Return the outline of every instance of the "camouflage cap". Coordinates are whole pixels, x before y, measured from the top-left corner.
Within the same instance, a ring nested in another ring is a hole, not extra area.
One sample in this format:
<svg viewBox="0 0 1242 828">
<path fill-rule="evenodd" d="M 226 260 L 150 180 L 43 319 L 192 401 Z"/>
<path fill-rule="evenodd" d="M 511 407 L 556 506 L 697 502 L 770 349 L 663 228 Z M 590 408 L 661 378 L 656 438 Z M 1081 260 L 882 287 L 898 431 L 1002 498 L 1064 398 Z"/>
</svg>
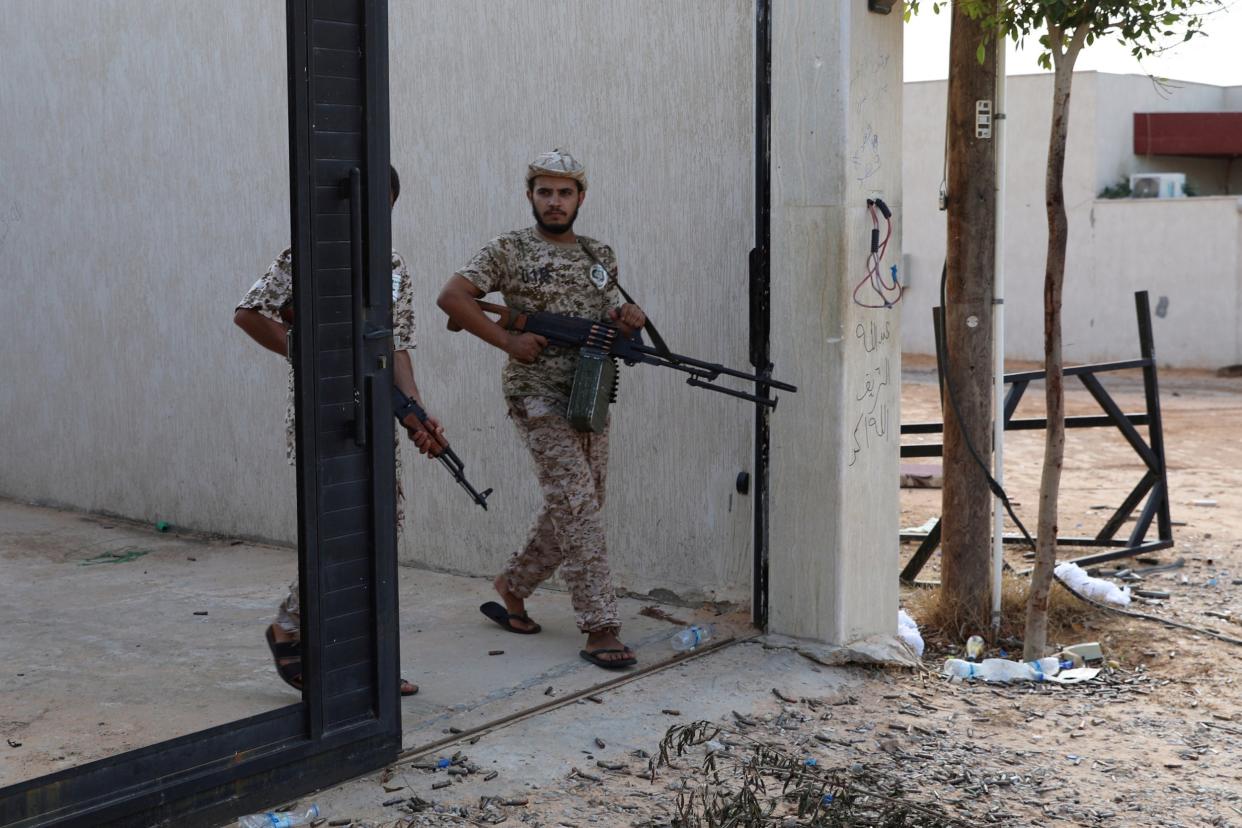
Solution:
<svg viewBox="0 0 1242 828">
<path fill-rule="evenodd" d="M 528 189 L 534 178 L 540 175 L 569 178 L 578 182 L 584 192 L 587 188 L 587 180 L 585 168 L 569 153 L 558 148 L 542 154 L 527 166 L 526 182 Z"/>
</svg>

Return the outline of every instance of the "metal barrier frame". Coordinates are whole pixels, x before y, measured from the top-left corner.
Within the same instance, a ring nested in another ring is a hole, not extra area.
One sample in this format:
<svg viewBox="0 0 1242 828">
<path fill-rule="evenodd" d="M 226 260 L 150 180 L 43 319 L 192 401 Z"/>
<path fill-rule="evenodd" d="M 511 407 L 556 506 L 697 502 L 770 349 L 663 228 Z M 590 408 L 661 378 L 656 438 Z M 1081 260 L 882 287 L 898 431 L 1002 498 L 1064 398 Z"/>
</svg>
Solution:
<svg viewBox="0 0 1242 828">
<path fill-rule="evenodd" d="M 1170 510 L 1156 360 L 1148 292 L 1135 292 L 1135 304 L 1140 350 L 1139 359 L 1065 367 L 1064 376 L 1078 378 L 1099 406 L 1103 414 L 1065 417 L 1065 429 L 1114 427 L 1122 434 L 1146 468 L 1143 476 L 1094 537 L 1057 537 L 1056 546 L 1097 547 L 1109 550 L 1071 559 L 1084 566 L 1174 547 Z M 1099 380 L 1101 373 L 1142 369 L 1146 412 L 1125 414 Z M 1030 383 L 1046 378 L 1045 370 L 1005 374 L 1008 387 L 1003 413 L 1005 431 L 1043 430 L 1048 426 L 1045 418 L 1012 419 L 1015 411 Z M 941 540 L 941 521 L 939 517 L 928 532 L 901 532 L 901 541 L 917 540 L 921 543 L 899 576 L 903 584 L 912 584 Z M 943 444 L 901 445 L 900 456 L 904 458 L 943 456 Z M 943 434 L 943 422 L 902 424 L 901 434 Z M 1130 536 L 1118 541 L 1117 533 L 1146 497 Z M 942 337 L 941 308 L 934 309 L 937 344 Z M 1005 534 L 1004 543 L 1025 543 L 1023 536 Z M 1158 536 L 1151 540 L 1146 538 L 1154 520 Z M 1145 440 L 1137 427 L 1146 425 L 1149 437 Z M 943 367 L 938 364 L 943 397 Z"/>
<path fill-rule="evenodd" d="M 388 393 L 391 383 L 391 342 L 373 334 L 391 317 L 390 280 L 388 49 L 387 0 L 287 0 L 291 199 L 296 327 L 293 354 L 296 378 L 299 568 L 302 600 L 304 693 L 302 702 L 0 789 L 0 825 L 24 828 L 39 826 L 211 826 L 365 773 L 397 758 L 401 744 L 397 667 L 395 523 L 393 511 L 393 421 Z M 355 308 L 352 322 L 339 323 L 342 302 Z"/>
</svg>

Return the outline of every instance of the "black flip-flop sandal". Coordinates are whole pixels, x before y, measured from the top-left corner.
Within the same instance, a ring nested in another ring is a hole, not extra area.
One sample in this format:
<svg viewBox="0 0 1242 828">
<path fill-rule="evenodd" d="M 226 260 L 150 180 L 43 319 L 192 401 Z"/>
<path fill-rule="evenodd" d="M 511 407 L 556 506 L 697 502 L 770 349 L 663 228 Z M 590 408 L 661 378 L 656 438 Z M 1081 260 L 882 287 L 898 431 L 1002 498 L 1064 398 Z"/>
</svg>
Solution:
<svg viewBox="0 0 1242 828">
<path fill-rule="evenodd" d="M 601 648 L 593 650 L 580 650 L 580 656 L 589 662 L 604 669 L 618 669 L 637 665 L 637 658 L 633 656 L 621 659 L 605 659 L 598 657 L 602 654 L 625 653 L 628 648 Z"/>
<path fill-rule="evenodd" d="M 281 679 L 290 686 L 300 691 L 302 687 L 302 673 L 300 657 L 300 642 L 295 640 L 279 642 L 275 640 L 271 625 L 265 630 L 265 636 L 274 660 L 275 667 Z"/>
<path fill-rule="evenodd" d="M 273 656 L 275 664 L 279 677 L 292 687 L 300 691 L 302 687 L 302 681 L 300 657 L 300 641 L 294 641 L 276 642 L 270 625 L 264 633 Z M 418 686 L 402 678 L 399 682 L 399 691 L 401 696 L 406 697 L 416 695 L 419 691 Z M 292 662 L 288 659 L 298 659 Z"/>
<path fill-rule="evenodd" d="M 480 606 L 480 611 L 487 617 L 509 632 L 526 635 L 539 633 L 542 627 L 534 622 L 527 613 L 515 614 L 509 613 L 503 605 L 493 601 L 489 601 Z M 527 629 L 516 627 L 511 624 L 511 619 L 516 619 L 534 625 Z"/>
</svg>

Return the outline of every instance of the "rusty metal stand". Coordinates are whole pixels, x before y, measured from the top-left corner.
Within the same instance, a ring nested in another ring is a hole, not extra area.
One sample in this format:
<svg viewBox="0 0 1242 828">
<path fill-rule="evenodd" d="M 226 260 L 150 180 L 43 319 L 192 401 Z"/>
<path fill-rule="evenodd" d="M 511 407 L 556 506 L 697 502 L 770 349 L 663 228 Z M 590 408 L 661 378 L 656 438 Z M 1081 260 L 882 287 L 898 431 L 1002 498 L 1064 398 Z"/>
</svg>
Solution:
<svg viewBox="0 0 1242 828">
<path fill-rule="evenodd" d="M 1094 537 L 1057 537 L 1057 546 L 1096 547 L 1107 549 L 1071 560 L 1083 566 L 1174 547 L 1170 515 L 1166 465 L 1152 323 L 1147 291 L 1134 294 L 1140 349 L 1140 359 L 1066 367 L 1063 375 L 1077 377 L 1099 406 L 1103 414 L 1065 417 L 1066 429 L 1116 427 L 1142 461 L 1146 472 Z M 1142 370 L 1146 412 L 1124 414 L 1098 378 L 1100 374 L 1135 369 Z M 1044 370 L 1007 374 L 1005 380 L 1009 388 L 1003 412 L 1005 431 L 1042 430 L 1048 425 L 1045 418 L 1012 419 L 1015 411 L 1030 383 L 1045 378 Z M 926 532 L 901 532 L 901 541 L 919 540 L 920 545 L 899 576 L 902 582 L 911 585 L 941 541 L 940 519 Z M 901 445 L 901 458 L 942 457 L 943 443 Z M 943 422 L 902 424 L 901 435 L 943 434 Z M 1116 539 L 1117 533 L 1142 502 L 1143 506 L 1129 535 L 1123 540 Z M 1026 543 L 1020 535 L 1005 535 L 1004 543 Z M 936 308 L 936 339 L 942 335 L 939 322 L 941 309 Z M 1147 539 L 1154 520 L 1158 536 Z M 1147 440 L 1139 433 L 1138 426 L 1147 426 Z"/>
</svg>

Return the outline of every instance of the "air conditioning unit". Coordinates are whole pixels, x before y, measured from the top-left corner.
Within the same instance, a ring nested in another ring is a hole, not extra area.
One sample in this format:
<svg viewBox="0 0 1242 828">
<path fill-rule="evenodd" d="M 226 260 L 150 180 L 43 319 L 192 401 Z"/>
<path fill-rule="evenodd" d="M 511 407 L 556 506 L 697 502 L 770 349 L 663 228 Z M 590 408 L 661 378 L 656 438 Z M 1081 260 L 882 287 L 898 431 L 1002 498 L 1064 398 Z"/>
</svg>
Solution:
<svg viewBox="0 0 1242 828">
<path fill-rule="evenodd" d="M 1143 173 L 1130 176 L 1131 198 L 1177 198 L 1184 197 L 1185 179 L 1185 174 L 1179 173 Z"/>
</svg>

